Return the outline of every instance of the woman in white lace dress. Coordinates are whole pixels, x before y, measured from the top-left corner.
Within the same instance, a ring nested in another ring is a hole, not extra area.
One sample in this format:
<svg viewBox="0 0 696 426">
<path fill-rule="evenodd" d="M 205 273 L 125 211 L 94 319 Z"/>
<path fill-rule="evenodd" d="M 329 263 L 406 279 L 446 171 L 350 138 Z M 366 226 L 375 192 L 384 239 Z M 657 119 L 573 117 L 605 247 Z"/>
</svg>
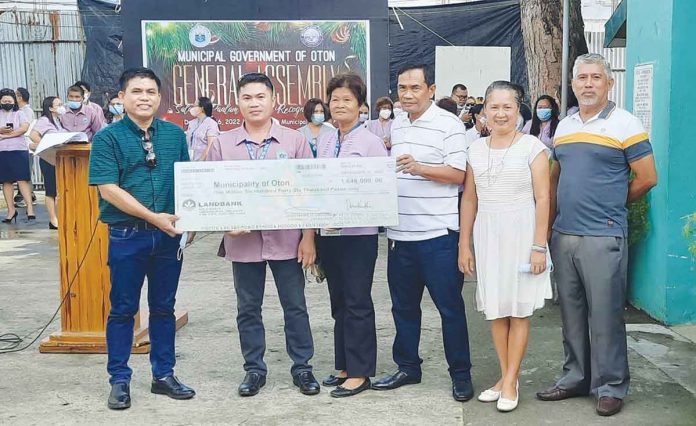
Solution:
<svg viewBox="0 0 696 426">
<path fill-rule="evenodd" d="M 527 346 L 530 326 L 529 318 L 535 309 L 543 307 L 545 298 L 552 298 L 549 273 L 546 266 L 551 264 L 546 242 L 549 216 L 549 171 L 548 148 L 536 137 L 518 132 L 516 126 L 520 103 L 520 92 L 509 82 L 497 81 L 486 90 L 484 112 L 492 135 L 477 140 L 469 147 L 465 189 L 461 206 L 461 224 L 459 266 L 462 272 L 477 276 L 476 306 L 491 323 L 492 334 L 500 365 L 501 377 L 493 387 L 481 393 L 478 400 L 486 402 L 496 401 L 499 411 L 510 411 L 516 408 L 518 401 L 518 377 L 521 363 Z M 475 257 L 469 248 L 473 229 Z"/>
</svg>

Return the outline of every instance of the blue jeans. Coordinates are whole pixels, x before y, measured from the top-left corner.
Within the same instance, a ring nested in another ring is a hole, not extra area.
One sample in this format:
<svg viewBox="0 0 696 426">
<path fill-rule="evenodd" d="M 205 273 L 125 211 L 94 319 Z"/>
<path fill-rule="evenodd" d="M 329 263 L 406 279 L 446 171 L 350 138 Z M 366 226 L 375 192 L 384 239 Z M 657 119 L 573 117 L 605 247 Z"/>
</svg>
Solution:
<svg viewBox="0 0 696 426">
<path fill-rule="evenodd" d="M 175 297 L 182 265 L 182 261 L 177 259 L 180 237 L 171 237 L 159 230 L 138 230 L 132 227 L 109 226 L 109 248 L 108 263 L 110 268 L 111 284 L 110 300 L 111 308 L 107 322 L 106 332 L 108 355 L 107 369 L 110 376 L 110 383 L 130 383 L 132 372 L 128 365 L 134 333 L 134 315 L 138 312 L 142 285 L 146 276 L 148 280 L 149 329 L 151 346 L 150 359 L 153 377 L 159 379 L 173 374 L 175 362 L 175 318 L 174 313 Z"/>
<path fill-rule="evenodd" d="M 267 367 L 263 359 L 266 347 L 264 326 L 261 313 L 265 286 L 266 264 L 270 265 L 283 311 L 287 353 L 293 361 L 291 372 L 293 376 L 306 371 L 313 371 L 309 361 L 314 355 L 314 347 L 304 293 L 305 279 L 302 268 L 296 258 L 288 260 L 275 260 L 245 263 L 241 262 L 233 262 L 234 285 L 237 297 L 237 322 L 242 353 L 245 361 L 244 371 L 253 372 L 266 376 Z"/>
<path fill-rule="evenodd" d="M 448 235 L 422 241 L 390 241 L 388 259 L 388 281 L 392 302 L 392 312 L 395 323 L 396 334 L 393 346 L 393 358 L 400 370 L 414 377 L 421 377 L 421 360 L 418 352 L 421 329 L 421 304 L 424 288 L 427 287 L 433 301 L 440 314 L 445 355 L 448 363 L 450 376 L 454 381 L 469 380 L 471 367 L 467 325 L 464 301 L 462 297 L 463 275 L 458 269 L 458 233 L 450 231 Z"/>
</svg>

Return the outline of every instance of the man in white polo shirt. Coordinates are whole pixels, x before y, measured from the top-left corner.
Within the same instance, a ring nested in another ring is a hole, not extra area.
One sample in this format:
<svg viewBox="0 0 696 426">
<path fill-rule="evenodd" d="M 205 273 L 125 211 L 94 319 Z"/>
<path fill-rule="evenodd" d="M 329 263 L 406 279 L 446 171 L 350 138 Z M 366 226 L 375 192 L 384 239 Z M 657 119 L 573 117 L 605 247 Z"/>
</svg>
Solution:
<svg viewBox="0 0 696 426">
<path fill-rule="evenodd" d="M 406 113 L 396 117 L 391 129 L 392 155 L 397 158 L 399 209 L 399 225 L 389 229 L 388 279 L 396 331 L 393 347 L 393 358 L 398 367 L 398 371 L 375 382 L 373 388 L 379 390 L 395 389 L 403 385 L 420 383 L 422 360 L 418 353 L 421 325 L 421 302 L 424 288 L 427 288 L 441 316 L 445 353 L 453 386 L 454 400 L 467 401 L 473 396 L 470 371 L 471 366 L 465 308 L 462 296 L 463 278 L 457 267 L 458 245 L 458 185 L 463 184 L 466 167 L 465 127 L 457 117 L 437 107 L 432 101 L 435 90 L 432 77 L 425 65 L 403 67 L 398 74 L 398 93 L 402 107 Z"/>
</svg>

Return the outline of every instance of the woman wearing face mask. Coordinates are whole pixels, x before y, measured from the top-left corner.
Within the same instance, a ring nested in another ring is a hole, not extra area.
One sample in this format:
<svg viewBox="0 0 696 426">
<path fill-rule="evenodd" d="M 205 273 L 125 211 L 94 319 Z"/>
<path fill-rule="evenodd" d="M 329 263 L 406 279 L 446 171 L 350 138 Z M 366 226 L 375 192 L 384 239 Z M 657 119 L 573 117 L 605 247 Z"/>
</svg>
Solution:
<svg viewBox="0 0 696 426">
<path fill-rule="evenodd" d="M 376 109 L 379 115 L 377 119 L 373 120 L 367 120 L 366 125 L 367 129 L 383 140 L 384 144 L 388 151 L 391 149 L 390 135 L 392 122 L 395 116 L 393 110 L 393 104 L 390 98 L 386 97 L 380 97 L 376 102 Z"/>
<path fill-rule="evenodd" d="M 30 134 L 31 141 L 29 148 L 34 151 L 43 137 L 49 133 L 62 132 L 66 132 L 60 122 L 60 116 L 64 114 L 66 110 L 60 98 L 52 96 L 43 99 L 42 108 L 42 114 L 34 126 Z M 58 225 L 58 220 L 56 212 L 56 184 L 55 167 L 41 158 L 40 167 L 44 178 L 45 198 L 45 203 L 49 217 L 49 229 L 57 229 Z"/>
<path fill-rule="evenodd" d="M 369 113 L 370 109 L 369 105 L 365 102 L 360 106 L 359 111 L 359 122 L 364 125 L 369 119 Z"/>
<path fill-rule="evenodd" d="M 314 157 L 317 158 L 317 142 L 320 137 L 334 132 L 335 128 L 327 123 L 330 118 L 329 108 L 321 99 L 315 98 L 311 98 L 305 103 L 304 110 L 304 116 L 307 120 L 307 124 L 298 129 L 303 135 L 309 144 Z"/>
<path fill-rule="evenodd" d="M 117 94 L 111 96 L 108 106 L 108 109 L 104 111 L 104 115 L 106 119 L 109 124 L 119 121 L 125 116 L 123 102 Z"/>
<path fill-rule="evenodd" d="M 189 123 L 188 129 L 186 133 L 191 161 L 205 161 L 214 140 L 218 137 L 220 133 L 217 121 L 212 116 L 213 105 L 210 99 L 206 97 L 200 97 L 189 111 L 189 114 L 194 118 Z"/>
<path fill-rule="evenodd" d="M 534 109 L 535 113 L 530 121 L 524 127 L 521 132 L 535 136 L 541 140 L 548 148 L 552 148 L 554 135 L 559 122 L 559 110 L 558 105 L 553 97 L 546 95 L 542 95 L 536 101 Z"/>
<path fill-rule="evenodd" d="M 24 136 L 29 127 L 28 119 L 19 110 L 14 89 L 5 88 L 0 91 L 0 181 L 3 185 L 3 193 L 8 210 L 6 218 L 1 221 L 5 223 L 10 223 L 17 218 L 18 213 L 14 205 L 14 182 L 18 182 L 20 192 L 25 200 L 31 200 L 31 188 L 30 184 L 31 176 L 29 154 Z M 27 202 L 27 220 L 30 224 L 35 221 L 35 217 L 32 202 Z"/>
</svg>

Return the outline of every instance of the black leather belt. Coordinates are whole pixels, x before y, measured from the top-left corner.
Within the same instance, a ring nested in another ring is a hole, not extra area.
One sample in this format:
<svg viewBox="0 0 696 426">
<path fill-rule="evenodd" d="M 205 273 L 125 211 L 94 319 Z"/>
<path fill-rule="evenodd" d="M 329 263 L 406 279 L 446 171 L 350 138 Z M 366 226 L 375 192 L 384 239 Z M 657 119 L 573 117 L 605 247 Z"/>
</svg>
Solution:
<svg viewBox="0 0 696 426">
<path fill-rule="evenodd" d="M 134 228 L 139 231 L 155 231 L 160 229 L 155 226 L 147 222 L 124 222 L 120 223 L 111 224 L 111 226 L 121 228 Z"/>
</svg>

